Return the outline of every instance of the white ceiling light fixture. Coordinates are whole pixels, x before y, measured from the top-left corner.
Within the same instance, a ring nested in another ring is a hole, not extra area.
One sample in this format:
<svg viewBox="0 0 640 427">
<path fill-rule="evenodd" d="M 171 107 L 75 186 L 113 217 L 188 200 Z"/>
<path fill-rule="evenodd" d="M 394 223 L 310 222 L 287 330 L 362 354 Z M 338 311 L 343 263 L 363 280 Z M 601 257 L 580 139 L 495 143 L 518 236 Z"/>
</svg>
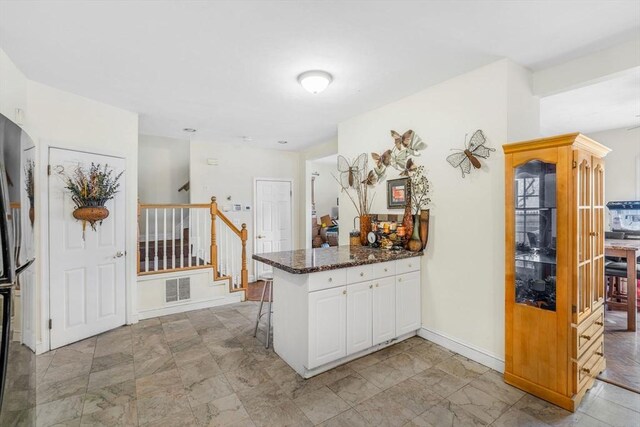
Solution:
<svg viewBox="0 0 640 427">
<path fill-rule="evenodd" d="M 300 84 L 304 89 L 313 94 L 317 94 L 323 92 L 329 85 L 333 79 L 332 75 L 325 71 L 319 70 L 310 70 L 312 71 L 307 71 L 299 75 L 297 79 Z"/>
</svg>

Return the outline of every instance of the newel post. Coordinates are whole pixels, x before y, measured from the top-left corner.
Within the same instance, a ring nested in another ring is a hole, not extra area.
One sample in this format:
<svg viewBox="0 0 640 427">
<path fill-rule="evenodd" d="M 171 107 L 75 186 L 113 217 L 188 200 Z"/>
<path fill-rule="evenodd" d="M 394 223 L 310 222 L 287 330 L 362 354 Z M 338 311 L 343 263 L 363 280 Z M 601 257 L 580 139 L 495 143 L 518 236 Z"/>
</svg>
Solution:
<svg viewBox="0 0 640 427">
<path fill-rule="evenodd" d="M 242 256 L 241 284 L 242 289 L 246 289 L 248 285 L 248 279 L 247 260 L 246 245 L 248 237 L 248 232 L 247 227 L 244 222 L 241 227 Z"/>
<path fill-rule="evenodd" d="M 214 279 L 218 279 L 217 253 L 216 228 L 216 219 L 218 211 L 217 201 L 215 196 L 211 196 L 211 201 L 210 211 L 211 219 L 211 244 L 210 249 L 211 263 L 213 270 Z"/>
</svg>

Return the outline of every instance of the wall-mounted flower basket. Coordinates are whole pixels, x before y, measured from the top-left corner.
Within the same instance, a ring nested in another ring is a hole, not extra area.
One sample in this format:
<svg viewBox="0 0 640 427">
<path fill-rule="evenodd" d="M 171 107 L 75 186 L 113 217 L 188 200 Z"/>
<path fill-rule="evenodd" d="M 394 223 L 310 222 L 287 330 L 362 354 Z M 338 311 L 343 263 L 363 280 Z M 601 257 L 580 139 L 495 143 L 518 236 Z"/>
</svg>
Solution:
<svg viewBox="0 0 640 427">
<path fill-rule="evenodd" d="M 98 207 L 81 207 L 74 210 L 73 215 L 75 219 L 85 222 L 89 222 L 92 228 L 95 229 L 95 222 L 101 222 L 109 216 L 109 210 L 103 206 Z"/>
<path fill-rule="evenodd" d="M 101 167 L 101 165 L 92 163 L 88 170 L 79 165 L 72 174 L 66 175 L 63 170 L 60 172 L 63 176 L 66 184 L 66 188 L 71 194 L 71 198 L 77 208 L 73 212 L 73 217 L 82 222 L 83 238 L 85 234 L 86 223 L 89 223 L 92 229 L 96 231 L 96 224 L 101 224 L 103 220 L 109 216 L 109 210 L 105 207 L 106 203 L 114 197 L 120 185 L 118 181 L 124 172 L 115 175 L 112 169 L 105 165 Z"/>
</svg>

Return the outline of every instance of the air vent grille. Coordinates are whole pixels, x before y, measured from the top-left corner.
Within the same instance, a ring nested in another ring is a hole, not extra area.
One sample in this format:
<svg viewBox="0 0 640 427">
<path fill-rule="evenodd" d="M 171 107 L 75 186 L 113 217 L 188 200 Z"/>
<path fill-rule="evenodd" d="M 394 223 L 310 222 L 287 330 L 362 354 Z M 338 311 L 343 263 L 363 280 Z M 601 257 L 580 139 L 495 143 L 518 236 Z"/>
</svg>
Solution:
<svg viewBox="0 0 640 427">
<path fill-rule="evenodd" d="M 181 301 L 190 299 L 190 278 L 188 277 L 170 279 L 167 279 L 165 283 L 165 301 L 168 303 Z"/>
</svg>

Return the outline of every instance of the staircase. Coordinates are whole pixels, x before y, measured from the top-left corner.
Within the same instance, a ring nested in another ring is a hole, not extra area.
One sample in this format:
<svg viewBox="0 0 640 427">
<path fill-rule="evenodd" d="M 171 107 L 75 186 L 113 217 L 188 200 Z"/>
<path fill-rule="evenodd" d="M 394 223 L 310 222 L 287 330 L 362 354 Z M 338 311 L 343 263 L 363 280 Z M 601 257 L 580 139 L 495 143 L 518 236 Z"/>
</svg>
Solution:
<svg viewBox="0 0 640 427">
<path fill-rule="evenodd" d="M 212 268 L 214 280 L 225 279 L 229 281 L 229 291 L 246 291 L 248 280 L 246 245 L 248 233 L 245 223 L 239 228 L 228 218 L 218 210 L 216 198 L 212 197 L 211 204 L 170 205 L 148 204 L 140 204 L 138 211 L 138 275 L 147 275 L 197 269 Z"/>
</svg>

